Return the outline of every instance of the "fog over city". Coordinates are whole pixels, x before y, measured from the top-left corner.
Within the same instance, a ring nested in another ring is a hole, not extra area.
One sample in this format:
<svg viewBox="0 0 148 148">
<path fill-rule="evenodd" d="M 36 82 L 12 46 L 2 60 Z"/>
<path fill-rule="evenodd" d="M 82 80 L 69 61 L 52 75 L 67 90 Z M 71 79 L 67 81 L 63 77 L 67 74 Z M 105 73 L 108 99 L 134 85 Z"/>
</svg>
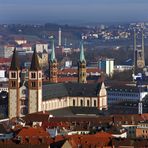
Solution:
<svg viewBox="0 0 148 148">
<path fill-rule="evenodd" d="M 12 0 L 1 0 L 0 3 L 0 23 L 44 23 L 48 22 L 65 23 L 74 23 L 76 24 L 96 22 L 96 23 L 101 22 L 119 22 L 144 21 L 148 21 L 148 14 L 147 16 L 148 8 L 148 1 L 146 0 L 90 0 L 73 0 L 75 1 L 69 0 L 53 0 L 55 1 L 49 0 L 43 0 L 45 1 L 37 0 L 27 0 L 23 1 L 17 0 L 10 1 Z"/>
</svg>

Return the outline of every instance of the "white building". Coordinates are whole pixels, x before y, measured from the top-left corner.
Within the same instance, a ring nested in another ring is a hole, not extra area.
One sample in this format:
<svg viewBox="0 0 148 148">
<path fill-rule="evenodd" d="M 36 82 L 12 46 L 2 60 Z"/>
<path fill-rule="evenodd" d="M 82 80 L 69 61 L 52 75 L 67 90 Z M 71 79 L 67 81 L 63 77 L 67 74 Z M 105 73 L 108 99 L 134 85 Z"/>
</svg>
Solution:
<svg viewBox="0 0 148 148">
<path fill-rule="evenodd" d="M 3 49 L 3 57 L 6 58 L 10 58 L 8 57 L 12 56 L 15 46 L 13 45 L 4 45 L 2 51 Z"/>
<path fill-rule="evenodd" d="M 139 88 L 135 86 L 129 86 L 123 85 L 125 86 L 120 86 L 116 85 L 118 86 L 111 86 L 107 88 L 108 103 L 110 104 L 115 103 L 123 102 L 127 101 L 131 101 L 136 102 L 145 97 L 148 93 L 147 88 Z"/>
<path fill-rule="evenodd" d="M 99 65 L 99 69 L 106 73 L 108 76 L 112 76 L 114 73 L 114 59 L 102 58 L 101 60 L 100 58 L 98 65 Z"/>
<path fill-rule="evenodd" d="M 132 70 L 133 66 L 127 65 L 115 65 L 114 68 L 115 71 L 122 72 L 128 70 Z"/>
<path fill-rule="evenodd" d="M 36 43 L 35 47 L 36 49 L 37 54 L 38 53 L 41 52 L 42 53 L 45 49 L 47 53 L 48 51 L 48 44 L 46 43 Z"/>
</svg>

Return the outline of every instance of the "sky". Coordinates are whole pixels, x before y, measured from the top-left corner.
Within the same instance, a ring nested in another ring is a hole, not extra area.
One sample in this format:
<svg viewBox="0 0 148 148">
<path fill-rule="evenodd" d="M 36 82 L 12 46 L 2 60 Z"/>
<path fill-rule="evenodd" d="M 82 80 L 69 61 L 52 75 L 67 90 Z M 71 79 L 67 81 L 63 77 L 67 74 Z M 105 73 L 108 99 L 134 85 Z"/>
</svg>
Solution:
<svg viewBox="0 0 148 148">
<path fill-rule="evenodd" d="M 5 23 L 48 23 L 46 22 L 55 23 L 78 23 L 76 24 L 96 22 L 100 23 L 107 22 L 107 23 L 111 22 L 131 22 L 144 21 L 148 21 L 148 0 L 0 0 L 0 24 Z"/>
</svg>

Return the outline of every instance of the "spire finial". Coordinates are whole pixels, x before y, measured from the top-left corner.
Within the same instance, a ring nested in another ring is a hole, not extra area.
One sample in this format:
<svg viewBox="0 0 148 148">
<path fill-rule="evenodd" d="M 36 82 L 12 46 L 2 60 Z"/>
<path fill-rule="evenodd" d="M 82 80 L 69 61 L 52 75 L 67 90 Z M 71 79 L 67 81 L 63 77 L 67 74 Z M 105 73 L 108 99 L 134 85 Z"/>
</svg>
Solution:
<svg viewBox="0 0 148 148">
<path fill-rule="evenodd" d="M 85 61 L 84 51 L 83 42 L 82 40 L 80 43 L 80 60 L 81 62 Z"/>
</svg>

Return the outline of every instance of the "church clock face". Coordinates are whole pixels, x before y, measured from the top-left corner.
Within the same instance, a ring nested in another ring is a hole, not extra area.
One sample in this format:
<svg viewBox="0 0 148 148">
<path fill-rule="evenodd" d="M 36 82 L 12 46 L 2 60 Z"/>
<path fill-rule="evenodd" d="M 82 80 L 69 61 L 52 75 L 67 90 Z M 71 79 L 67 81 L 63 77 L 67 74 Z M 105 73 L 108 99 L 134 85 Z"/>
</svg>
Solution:
<svg viewBox="0 0 148 148">
<path fill-rule="evenodd" d="M 137 61 L 137 64 L 138 68 L 143 68 L 144 67 L 144 63 L 141 61 Z"/>
</svg>

